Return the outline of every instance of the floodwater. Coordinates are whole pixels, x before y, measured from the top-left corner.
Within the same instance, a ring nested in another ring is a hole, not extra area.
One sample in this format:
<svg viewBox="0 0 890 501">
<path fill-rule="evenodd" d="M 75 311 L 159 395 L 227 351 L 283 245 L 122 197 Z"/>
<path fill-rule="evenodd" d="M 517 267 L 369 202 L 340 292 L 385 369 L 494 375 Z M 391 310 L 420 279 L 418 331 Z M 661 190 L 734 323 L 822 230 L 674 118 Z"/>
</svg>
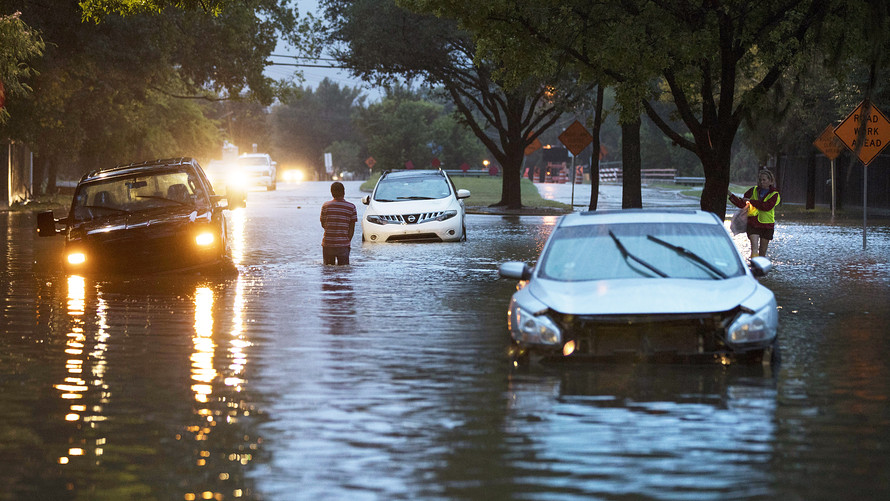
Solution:
<svg viewBox="0 0 890 501">
<path fill-rule="evenodd" d="M 101 279 L 69 276 L 33 265 L 50 260 L 62 241 L 35 238 L 33 214 L 0 213 L 0 423 L 0 499 L 143 499 L 388 500 L 394 499 L 563 500 L 586 499 L 888 499 L 890 492 L 890 228 L 885 219 L 869 227 L 867 251 L 862 251 L 861 222 L 780 221 L 770 252 L 776 270 L 763 280 L 776 294 L 780 309 L 780 342 L 784 363 L 774 370 L 760 366 L 609 365 L 567 369 L 513 369 L 507 360 L 506 305 L 516 283 L 497 278 L 497 264 L 507 260 L 533 261 L 556 220 L 551 217 L 468 216 L 469 241 L 455 244 L 362 244 L 357 230 L 350 267 L 324 267 L 321 262 L 319 208 L 329 196 L 326 183 L 306 183 L 249 195 L 248 208 L 231 213 L 233 253 L 240 272 L 236 278 Z M 347 197 L 363 212 L 357 183 L 347 183 Z M 600 208 L 616 197 L 604 192 Z"/>
</svg>

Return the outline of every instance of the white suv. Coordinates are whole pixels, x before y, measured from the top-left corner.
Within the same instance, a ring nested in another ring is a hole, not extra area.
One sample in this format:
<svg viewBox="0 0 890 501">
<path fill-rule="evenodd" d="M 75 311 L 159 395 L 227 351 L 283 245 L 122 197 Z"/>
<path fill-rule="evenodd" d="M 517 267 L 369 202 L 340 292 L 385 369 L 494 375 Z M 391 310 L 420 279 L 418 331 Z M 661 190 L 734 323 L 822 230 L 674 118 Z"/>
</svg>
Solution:
<svg viewBox="0 0 890 501">
<path fill-rule="evenodd" d="M 243 173 L 247 178 L 247 182 L 254 186 L 261 186 L 265 187 L 267 191 L 274 191 L 277 187 L 277 172 L 276 163 L 272 161 L 270 155 L 263 153 L 245 153 L 240 156 L 237 161 L 240 168 Z"/>
<path fill-rule="evenodd" d="M 443 170 L 407 170 L 403 171 L 386 171 L 378 181 L 371 196 L 365 196 L 362 201 L 367 207 L 362 220 L 362 240 L 372 242 L 417 241 L 461 241 L 466 239 L 464 199 L 470 196 L 469 190 L 458 190 Z"/>
</svg>

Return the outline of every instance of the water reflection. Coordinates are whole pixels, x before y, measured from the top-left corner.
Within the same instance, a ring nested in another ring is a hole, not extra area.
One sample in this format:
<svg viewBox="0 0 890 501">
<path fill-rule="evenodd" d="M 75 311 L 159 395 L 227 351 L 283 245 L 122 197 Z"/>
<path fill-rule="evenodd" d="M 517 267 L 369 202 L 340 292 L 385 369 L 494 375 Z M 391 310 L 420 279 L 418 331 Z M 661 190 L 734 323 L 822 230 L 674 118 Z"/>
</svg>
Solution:
<svg viewBox="0 0 890 501">
<path fill-rule="evenodd" d="M 231 497 L 239 498 L 251 493 L 244 485 L 244 468 L 252 461 L 262 439 L 243 428 L 241 421 L 250 418 L 254 410 L 243 395 L 247 384 L 245 374 L 248 364 L 247 350 L 252 344 L 244 337 L 244 289 L 243 278 L 239 277 L 236 283 L 231 315 L 222 315 L 223 319 L 232 318 L 231 327 L 216 319 L 215 315 L 229 313 L 223 305 L 217 305 L 215 290 L 207 285 L 197 287 L 194 293 L 194 333 L 192 337 L 193 351 L 190 357 L 193 398 L 196 402 L 193 419 L 185 426 L 186 434 L 177 436 L 178 440 L 194 440 L 193 454 L 194 466 L 208 470 L 206 480 L 190 485 L 193 489 L 182 494 L 184 499 L 221 499 Z M 201 476 L 189 475 L 193 480 Z"/>
<path fill-rule="evenodd" d="M 510 407 L 505 426 L 515 437 L 510 456 L 518 459 L 511 464 L 532 484 L 547 485 L 547 492 L 554 497 L 577 495 L 610 498 L 629 492 L 642 497 L 686 499 L 700 497 L 771 497 L 772 478 L 765 467 L 773 459 L 768 445 L 776 433 L 777 382 L 759 367 L 688 367 L 645 365 L 618 365 L 556 372 L 519 371 L 510 376 L 508 400 Z M 546 471 L 537 466 L 543 463 L 551 465 Z"/>
<path fill-rule="evenodd" d="M 69 330 L 66 335 L 65 352 L 65 376 L 63 381 L 53 385 L 59 392 L 59 396 L 68 407 L 68 411 L 64 416 L 64 420 L 75 425 L 75 436 L 83 431 L 85 426 L 92 431 L 89 437 L 72 437 L 67 453 L 58 457 L 58 464 L 68 465 L 72 458 L 82 456 L 97 457 L 102 456 L 107 438 L 96 434 L 97 425 L 107 418 L 103 415 L 104 407 L 109 401 L 111 394 L 105 381 L 107 341 L 108 337 L 106 315 L 106 305 L 99 292 L 96 298 L 96 320 L 89 320 L 92 325 L 95 321 L 96 330 L 87 332 L 86 305 L 87 290 L 85 278 L 78 276 L 70 276 L 67 280 L 67 314 L 69 318 Z"/>
</svg>

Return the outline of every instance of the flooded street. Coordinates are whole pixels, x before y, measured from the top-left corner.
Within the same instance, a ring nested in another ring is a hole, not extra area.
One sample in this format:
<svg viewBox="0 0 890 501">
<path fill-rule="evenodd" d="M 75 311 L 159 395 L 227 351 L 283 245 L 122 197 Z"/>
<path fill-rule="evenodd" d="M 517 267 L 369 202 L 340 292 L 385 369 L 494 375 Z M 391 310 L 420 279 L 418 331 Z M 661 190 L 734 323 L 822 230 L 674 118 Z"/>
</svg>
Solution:
<svg viewBox="0 0 890 501">
<path fill-rule="evenodd" d="M 497 265 L 506 260 L 534 261 L 557 218 L 538 216 L 467 216 L 467 242 L 450 244 L 363 244 L 357 227 L 350 267 L 322 266 L 319 209 L 330 196 L 327 183 L 305 183 L 249 193 L 248 208 L 231 213 L 229 225 L 237 278 L 174 276 L 157 279 L 101 279 L 65 275 L 49 269 L 62 239 L 36 239 L 31 213 L 0 213 L 0 292 L 0 499 L 106 499 L 423 500 L 690 499 L 887 499 L 890 494 L 890 225 L 885 218 L 869 226 L 867 251 L 862 250 L 861 221 L 780 220 L 769 254 L 776 268 L 762 281 L 777 294 L 783 364 L 775 370 L 758 366 L 607 365 L 567 369 L 512 369 L 507 358 L 506 307 L 516 283 L 497 276 Z M 644 206 L 698 206 L 697 202 L 643 191 Z M 620 207 L 620 187 L 610 186 L 600 196 L 600 208 Z M 358 182 L 348 182 L 346 197 L 363 213 Z M 574 194 L 575 205 L 588 203 L 589 187 Z M 735 241 L 747 253 L 747 240 L 741 235 Z"/>
</svg>

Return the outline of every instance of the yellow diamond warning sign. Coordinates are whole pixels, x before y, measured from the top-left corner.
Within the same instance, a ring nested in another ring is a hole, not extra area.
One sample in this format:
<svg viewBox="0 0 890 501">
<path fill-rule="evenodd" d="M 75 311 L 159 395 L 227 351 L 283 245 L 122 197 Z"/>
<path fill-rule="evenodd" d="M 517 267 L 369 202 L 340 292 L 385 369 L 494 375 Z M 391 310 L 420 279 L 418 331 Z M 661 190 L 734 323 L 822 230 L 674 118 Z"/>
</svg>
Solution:
<svg viewBox="0 0 890 501">
<path fill-rule="evenodd" d="M 867 166 L 880 152 L 890 140 L 890 121 L 872 104 L 868 107 L 864 101 L 835 129 L 834 133 L 850 150 L 857 154 L 860 160 Z"/>
</svg>

